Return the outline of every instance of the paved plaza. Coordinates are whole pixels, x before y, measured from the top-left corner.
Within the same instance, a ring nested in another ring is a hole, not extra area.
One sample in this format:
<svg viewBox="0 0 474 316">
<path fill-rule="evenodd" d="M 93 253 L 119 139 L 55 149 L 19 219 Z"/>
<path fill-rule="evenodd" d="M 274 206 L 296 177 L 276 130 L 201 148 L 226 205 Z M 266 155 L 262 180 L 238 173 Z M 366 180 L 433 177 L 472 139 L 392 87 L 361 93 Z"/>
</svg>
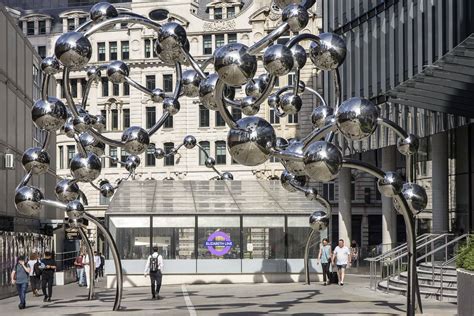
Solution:
<svg viewBox="0 0 474 316">
<path fill-rule="evenodd" d="M 98 287 L 97 292 L 98 300 L 86 301 L 87 289 L 71 285 L 54 288 L 53 302 L 44 304 L 41 297 L 34 298 L 29 292 L 26 310 L 17 310 L 18 301 L 17 296 L 0 301 L 2 308 L 1 315 L 115 315 L 119 314 L 134 315 L 243 315 L 356 315 L 398 315 L 405 314 L 405 298 L 401 296 L 370 291 L 367 277 L 352 275 L 344 286 L 333 285 L 325 287 L 319 284 L 306 285 L 300 284 L 233 284 L 183 285 L 164 286 L 161 293 L 163 299 L 156 301 L 151 300 L 148 287 L 132 288 L 125 288 L 121 312 L 112 312 L 115 290 Z M 424 315 L 456 315 L 456 304 L 424 299 Z"/>
</svg>

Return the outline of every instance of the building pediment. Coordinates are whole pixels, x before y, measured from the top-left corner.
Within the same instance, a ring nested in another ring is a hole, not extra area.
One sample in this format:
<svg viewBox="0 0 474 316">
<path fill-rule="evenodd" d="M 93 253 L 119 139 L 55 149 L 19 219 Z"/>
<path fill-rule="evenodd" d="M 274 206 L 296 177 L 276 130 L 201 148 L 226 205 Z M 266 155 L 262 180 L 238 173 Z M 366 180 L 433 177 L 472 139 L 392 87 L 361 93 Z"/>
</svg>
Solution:
<svg viewBox="0 0 474 316">
<path fill-rule="evenodd" d="M 53 19 L 50 15 L 37 13 L 33 13 L 22 16 L 19 20 L 21 21 L 36 20 L 40 20 Z"/>
<path fill-rule="evenodd" d="M 207 4 L 206 7 L 217 7 L 234 6 L 241 6 L 243 5 L 242 1 L 238 0 L 214 0 Z"/>
<path fill-rule="evenodd" d="M 90 15 L 89 14 L 89 13 L 85 11 L 81 10 L 70 10 L 62 12 L 59 16 L 60 18 L 64 18 L 75 17 L 80 16 L 81 17 Z"/>
</svg>

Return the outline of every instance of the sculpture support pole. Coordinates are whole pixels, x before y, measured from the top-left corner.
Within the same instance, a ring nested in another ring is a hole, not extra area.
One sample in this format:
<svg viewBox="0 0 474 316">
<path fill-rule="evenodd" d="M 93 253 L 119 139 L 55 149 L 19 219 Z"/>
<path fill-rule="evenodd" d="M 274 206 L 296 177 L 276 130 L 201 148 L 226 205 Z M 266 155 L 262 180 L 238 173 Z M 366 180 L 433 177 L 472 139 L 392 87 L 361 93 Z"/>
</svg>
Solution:
<svg viewBox="0 0 474 316">
<path fill-rule="evenodd" d="M 310 278 L 309 259 L 309 254 L 310 242 L 314 234 L 315 230 L 313 229 L 312 228 L 310 233 L 309 233 L 305 247 L 304 260 L 305 280 L 305 284 L 310 285 Z"/>
<path fill-rule="evenodd" d="M 122 299 L 123 281 L 122 267 L 116 244 L 112 236 L 106 227 L 105 227 L 99 222 L 97 218 L 85 211 L 84 218 L 94 223 L 97 227 L 104 235 L 108 243 L 113 257 L 116 273 L 117 284 L 116 287 L 116 293 L 114 305 L 113 310 L 116 311 L 120 309 L 121 299 Z"/>
<path fill-rule="evenodd" d="M 92 247 L 89 241 L 89 240 L 84 232 L 82 227 L 79 226 L 78 229 L 82 239 L 84 242 L 86 246 L 89 258 L 89 270 L 90 268 L 89 280 L 87 280 L 89 287 L 88 301 L 89 300 L 93 300 L 94 296 L 94 285 L 95 287 L 94 280 L 94 262 L 94 255 Z"/>
</svg>

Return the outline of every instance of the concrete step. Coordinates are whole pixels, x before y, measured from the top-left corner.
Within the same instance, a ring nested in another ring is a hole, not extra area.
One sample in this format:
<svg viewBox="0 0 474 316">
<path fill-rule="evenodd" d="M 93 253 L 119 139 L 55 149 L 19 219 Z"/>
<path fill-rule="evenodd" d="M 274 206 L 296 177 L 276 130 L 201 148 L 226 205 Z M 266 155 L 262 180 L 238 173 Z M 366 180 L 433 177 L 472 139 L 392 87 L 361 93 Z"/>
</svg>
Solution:
<svg viewBox="0 0 474 316">
<path fill-rule="evenodd" d="M 436 273 L 440 273 L 441 269 L 443 269 L 443 274 L 447 274 L 445 273 L 452 274 L 456 274 L 456 269 L 455 264 L 451 265 L 441 266 L 442 263 L 439 263 L 439 264 L 435 262 L 434 267 L 434 269 L 433 269 L 433 265 L 430 263 L 420 263 L 418 266 L 418 270 L 430 271 L 434 270 L 435 274 Z"/>
<path fill-rule="evenodd" d="M 432 284 L 424 283 L 419 280 L 419 283 L 420 289 L 425 290 L 431 292 L 439 292 L 441 288 L 439 284 Z M 401 273 L 400 277 L 391 277 L 390 280 L 390 284 L 399 285 L 397 286 L 405 287 L 407 282 L 407 276 L 406 274 L 402 275 Z M 450 293 L 456 295 L 457 295 L 457 283 L 450 283 L 444 282 L 443 291 L 443 293 Z"/>
<path fill-rule="evenodd" d="M 420 293 L 423 299 L 432 299 L 441 300 L 447 302 L 457 302 L 457 295 L 443 291 L 443 298 L 438 291 L 432 291 L 420 288 Z M 390 284 L 388 288 L 388 292 L 400 295 L 406 296 L 406 284 Z M 387 282 L 388 281 L 384 280 L 378 283 L 378 289 L 385 292 L 387 291 Z"/>
<path fill-rule="evenodd" d="M 446 281 L 457 281 L 457 275 L 455 272 L 449 271 L 445 271 L 447 272 L 443 272 L 443 280 Z M 432 277 L 432 271 L 417 269 L 418 277 L 429 278 L 431 279 Z M 436 273 L 436 270 L 434 274 L 436 280 L 440 280 L 440 273 Z"/>
</svg>

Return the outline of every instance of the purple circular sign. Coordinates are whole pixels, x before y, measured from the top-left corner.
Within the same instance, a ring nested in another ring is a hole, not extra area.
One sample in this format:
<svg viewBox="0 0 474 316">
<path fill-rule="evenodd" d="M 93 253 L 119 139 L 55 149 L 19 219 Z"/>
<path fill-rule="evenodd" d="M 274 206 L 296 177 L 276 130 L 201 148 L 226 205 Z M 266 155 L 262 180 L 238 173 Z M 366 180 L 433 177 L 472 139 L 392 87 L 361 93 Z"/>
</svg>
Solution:
<svg viewBox="0 0 474 316">
<path fill-rule="evenodd" d="M 233 245 L 233 243 L 230 237 L 230 236 L 225 233 L 220 231 L 216 231 L 208 237 L 208 239 L 205 243 L 205 245 L 211 253 L 212 254 L 218 256 L 222 256 L 228 253 L 231 248 Z M 221 237 L 225 240 L 224 241 L 220 240 L 216 241 L 216 237 Z M 218 250 L 214 247 L 224 247 L 220 250 Z"/>
</svg>

